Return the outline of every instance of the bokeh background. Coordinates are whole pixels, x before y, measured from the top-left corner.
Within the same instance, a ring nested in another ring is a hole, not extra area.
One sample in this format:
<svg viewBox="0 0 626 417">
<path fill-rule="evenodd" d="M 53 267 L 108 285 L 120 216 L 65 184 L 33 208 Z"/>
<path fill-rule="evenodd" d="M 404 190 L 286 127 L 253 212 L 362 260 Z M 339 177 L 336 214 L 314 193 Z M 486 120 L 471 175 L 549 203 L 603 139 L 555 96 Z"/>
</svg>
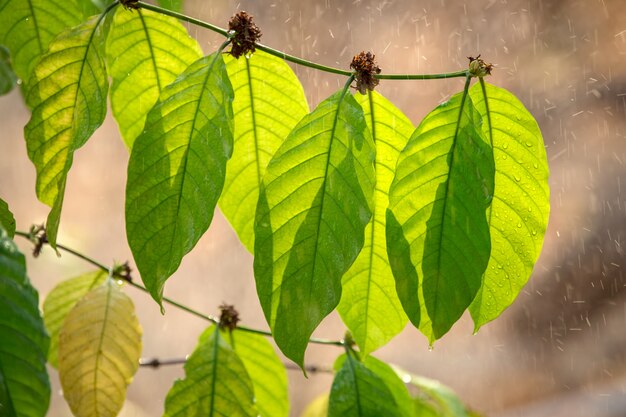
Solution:
<svg viewBox="0 0 626 417">
<path fill-rule="evenodd" d="M 543 252 L 530 281 L 511 308 L 475 336 L 467 315 L 430 352 L 426 339 L 410 326 L 375 356 L 449 385 L 473 408 L 489 416 L 626 416 L 626 289 L 624 248 L 626 235 L 626 125 L 626 2 L 622 0 L 506 0 L 473 1 L 431 0 L 322 0 L 234 1 L 186 0 L 185 13 L 224 26 L 233 12 L 242 9 L 252 13 L 264 33 L 263 43 L 324 64 L 347 68 L 353 54 L 371 49 L 385 73 L 422 73 L 455 71 L 467 66 L 467 56 L 480 53 L 497 67 L 489 81 L 515 93 L 536 117 L 543 132 L 551 173 L 551 214 Z M 128 155 L 111 116 L 77 155 L 68 181 L 59 241 L 105 262 L 133 260 L 126 242 L 124 224 L 124 193 Z M 216 215 L 211 227 L 166 286 L 166 295 L 207 313 L 216 313 L 221 302 L 234 303 L 247 326 L 267 328 L 255 292 L 251 257 L 220 213 Z M 26 154 L 22 128 L 30 117 L 18 92 L 0 98 L 0 195 L 7 200 L 22 230 L 44 221 L 48 211 L 34 196 L 35 171 Z M 169 307 L 163 317 L 154 302 L 144 294 L 128 287 L 144 329 L 144 357 L 173 358 L 190 353 L 206 323 Z M 415 125 L 435 106 L 463 88 L 461 79 L 430 81 L 383 81 L 379 89 L 408 115 Z M 131 386 L 122 416 L 161 416 L 164 396 L 183 368 L 177 365 L 156 370 L 141 368 Z M 57 282 L 89 270 L 89 265 L 66 254 L 59 259 L 47 248 L 39 259 L 28 258 L 29 273 L 42 298 Z M 313 373 L 307 381 L 298 371 L 289 371 L 292 416 L 298 416 L 307 403 L 330 388 L 332 376 Z M 312 107 L 342 86 L 344 78 L 294 66 Z M 310 365 L 330 366 L 340 351 L 333 347 L 310 346 L 306 359 Z M 50 371 L 54 386 L 50 417 L 70 416 L 62 398 L 56 372 Z M 316 332 L 317 337 L 341 338 L 345 328 L 335 313 Z M 207 31 L 189 27 L 208 54 L 223 40 Z M 30 252 L 30 244 L 20 241 L 23 251 Z"/>
</svg>

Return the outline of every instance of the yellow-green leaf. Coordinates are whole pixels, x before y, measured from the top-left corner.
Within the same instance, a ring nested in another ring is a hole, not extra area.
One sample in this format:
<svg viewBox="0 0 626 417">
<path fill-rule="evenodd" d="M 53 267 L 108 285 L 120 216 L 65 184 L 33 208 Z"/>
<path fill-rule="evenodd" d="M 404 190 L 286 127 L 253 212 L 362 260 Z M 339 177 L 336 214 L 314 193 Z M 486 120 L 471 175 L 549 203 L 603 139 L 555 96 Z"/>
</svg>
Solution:
<svg viewBox="0 0 626 417">
<path fill-rule="evenodd" d="M 65 399 L 76 417 L 113 417 L 117 415 L 125 401 L 126 389 L 138 368 L 141 351 L 141 329 L 137 319 L 131 299 L 123 293 L 115 281 L 109 279 L 101 286 L 91 291 L 80 300 L 66 317 L 59 335 L 59 350 L 58 355 L 59 373 Z"/>
<path fill-rule="evenodd" d="M 327 417 L 328 413 L 329 394 L 322 394 L 313 400 L 306 408 L 300 417 Z"/>
<path fill-rule="evenodd" d="M 108 276 L 108 273 L 103 271 L 94 271 L 59 283 L 47 296 L 43 305 L 44 322 L 51 339 L 48 355 L 48 361 L 53 367 L 58 367 L 58 344 L 59 332 L 67 315 L 78 302 L 90 291 L 104 282 Z"/>
</svg>

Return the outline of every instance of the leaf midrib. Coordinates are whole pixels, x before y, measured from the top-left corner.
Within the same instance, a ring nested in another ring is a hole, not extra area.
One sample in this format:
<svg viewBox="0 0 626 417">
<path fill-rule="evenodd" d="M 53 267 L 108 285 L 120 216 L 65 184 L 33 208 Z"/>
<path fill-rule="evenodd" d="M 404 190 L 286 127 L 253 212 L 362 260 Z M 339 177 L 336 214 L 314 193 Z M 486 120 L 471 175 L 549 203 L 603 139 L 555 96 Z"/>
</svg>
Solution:
<svg viewBox="0 0 626 417">
<path fill-rule="evenodd" d="M 111 294 L 112 284 L 109 282 L 105 284 L 107 289 L 106 298 L 104 316 L 102 324 L 102 328 L 99 339 L 98 343 L 98 347 L 96 355 L 96 365 L 94 373 L 94 396 L 95 400 L 94 404 L 95 410 L 95 415 L 99 417 L 98 394 L 100 391 L 98 388 L 98 371 L 100 367 L 100 362 L 103 355 L 102 348 L 103 343 L 107 325 Z"/>
<path fill-rule="evenodd" d="M 250 60 L 244 57 L 246 65 L 246 72 L 248 80 L 248 88 L 250 99 L 251 120 L 253 125 L 253 129 L 252 129 L 254 141 L 255 159 L 255 163 L 257 175 L 257 189 L 261 189 L 261 182 L 262 180 L 260 163 L 259 156 L 258 131 L 257 126 L 255 109 L 254 102 L 254 98 L 252 86 L 252 80 L 250 64 Z"/>
<path fill-rule="evenodd" d="M 162 88 L 157 64 L 155 58 L 154 50 L 148 28 L 145 22 L 142 10 L 137 10 L 143 28 L 145 33 L 147 45 L 150 52 L 150 56 L 153 67 L 155 73 L 155 77 L 157 82 L 157 86 L 159 90 L 159 95 L 161 94 Z"/>
<path fill-rule="evenodd" d="M 220 330 L 218 325 L 215 329 L 214 346 L 212 356 L 213 365 L 212 368 L 211 389 L 210 402 L 210 412 L 209 417 L 214 417 L 215 399 L 215 393 L 217 374 L 217 368 L 219 364 L 218 360 L 219 352 L 219 334 Z"/>
</svg>

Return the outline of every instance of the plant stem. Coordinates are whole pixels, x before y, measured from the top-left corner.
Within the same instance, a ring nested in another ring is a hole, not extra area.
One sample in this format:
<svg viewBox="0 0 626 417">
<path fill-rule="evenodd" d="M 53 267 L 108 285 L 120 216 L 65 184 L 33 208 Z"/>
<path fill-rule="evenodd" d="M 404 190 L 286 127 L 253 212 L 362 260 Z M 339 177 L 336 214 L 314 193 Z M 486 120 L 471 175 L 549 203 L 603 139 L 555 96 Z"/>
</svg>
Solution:
<svg viewBox="0 0 626 417">
<path fill-rule="evenodd" d="M 64 245 L 56 243 L 57 248 L 81 259 L 103 271 L 111 273 L 113 277 L 123 280 L 133 287 L 149 295 L 149 291 L 143 286 L 132 281 L 129 277 L 122 274 L 118 271 L 113 270 L 102 263 L 86 255 Z M 213 316 L 202 313 L 176 301 L 167 297 L 163 297 L 164 302 L 190 314 L 214 324 L 219 324 L 219 319 Z M 317 338 L 311 338 L 308 342 L 318 344 L 327 345 L 344 346 L 343 340 L 333 340 Z M 272 337 L 272 333 L 264 330 L 250 328 L 245 326 L 237 326 L 236 330 Z M 21 231 L 15 231 L 15 235 L 22 237 L 36 244 L 37 237 L 29 233 Z"/>
<path fill-rule="evenodd" d="M 154 358 L 150 359 L 140 359 L 140 367 L 147 367 L 157 369 L 163 366 L 179 365 L 183 365 L 187 362 L 187 358 L 173 358 L 165 359 Z M 323 367 L 315 365 L 304 366 L 307 372 L 316 373 L 333 373 L 332 369 L 327 367 Z M 294 370 L 301 371 L 302 369 L 298 366 L 292 363 L 287 362 L 283 364 L 287 370 Z"/>
<path fill-rule="evenodd" d="M 274 56 L 293 63 L 326 72 L 346 76 L 351 76 L 354 72 L 320 64 L 297 57 L 275 49 L 265 45 L 256 43 L 256 48 Z M 140 1 L 138 1 L 136 5 L 141 8 L 172 17 L 218 33 L 226 37 L 230 37 L 229 32 L 225 29 L 204 21 L 154 5 Z M 442 79 L 461 77 L 467 77 L 468 71 L 466 70 L 453 72 L 433 74 L 378 74 L 374 76 L 379 79 L 398 80 L 419 80 Z"/>
</svg>

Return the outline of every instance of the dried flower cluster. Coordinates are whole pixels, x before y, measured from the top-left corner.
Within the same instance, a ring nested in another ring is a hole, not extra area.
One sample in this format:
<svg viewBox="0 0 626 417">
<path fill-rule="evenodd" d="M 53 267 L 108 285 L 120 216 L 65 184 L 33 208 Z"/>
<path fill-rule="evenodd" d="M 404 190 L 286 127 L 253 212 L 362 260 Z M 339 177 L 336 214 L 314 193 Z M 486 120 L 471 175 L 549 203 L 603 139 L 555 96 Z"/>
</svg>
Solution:
<svg viewBox="0 0 626 417">
<path fill-rule="evenodd" d="M 365 94 L 368 90 L 373 91 L 380 81 L 375 76 L 376 74 L 380 74 L 381 70 L 375 62 L 375 55 L 370 52 L 362 52 L 353 57 L 350 67 L 355 70 L 356 88 L 361 94 Z"/>
<path fill-rule="evenodd" d="M 240 321 L 239 314 L 235 309 L 233 305 L 222 304 L 220 307 L 221 312 L 220 319 L 219 327 L 222 328 L 229 329 L 227 330 L 232 331 L 237 327 L 237 323 Z"/>
<path fill-rule="evenodd" d="M 476 57 L 468 57 L 469 61 L 469 71 L 471 76 L 478 77 L 483 77 L 487 75 L 491 75 L 491 72 L 493 68 L 493 64 L 485 62 L 481 57 L 481 54 Z"/>
<path fill-rule="evenodd" d="M 120 4 L 125 8 L 128 10 L 134 10 L 139 9 L 138 2 L 138 0 L 120 0 Z"/>
<path fill-rule="evenodd" d="M 261 31 L 253 21 L 253 16 L 244 11 L 240 11 L 233 16 L 229 22 L 229 31 L 234 33 L 231 42 L 232 46 L 230 53 L 233 57 L 238 58 L 242 55 L 253 53 L 256 49 L 255 45 L 260 39 L 262 34 Z"/>
</svg>

